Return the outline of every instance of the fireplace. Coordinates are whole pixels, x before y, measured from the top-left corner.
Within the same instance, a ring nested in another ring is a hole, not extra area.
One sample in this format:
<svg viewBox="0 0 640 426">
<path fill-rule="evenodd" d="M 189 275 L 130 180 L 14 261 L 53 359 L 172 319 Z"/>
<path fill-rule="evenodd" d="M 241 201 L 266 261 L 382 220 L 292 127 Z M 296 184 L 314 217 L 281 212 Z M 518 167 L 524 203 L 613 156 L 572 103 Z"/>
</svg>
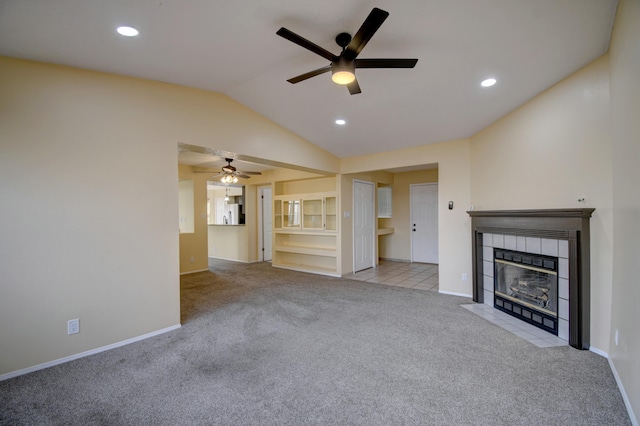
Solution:
<svg viewBox="0 0 640 426">
<path fill-rule="evenodd" d="M 468 211 L 472 219 L 473 257 L 473 301 L 480 303 L 485 303 L 558 336 L 577 349 L 589 349 L 590 321 L 590 240 L 589 220 L 594 209 L 583 209 L 515 210 L 499 211 Z"/>
<path fill-rule="evenodd" d="M 493 302 L 495 308 L 553 334 L 558 336 L 558 282 L 557 273 L 558 257 L 537 255 L 495 248 L 494 252 L 494 297 Z"/>
</svg>

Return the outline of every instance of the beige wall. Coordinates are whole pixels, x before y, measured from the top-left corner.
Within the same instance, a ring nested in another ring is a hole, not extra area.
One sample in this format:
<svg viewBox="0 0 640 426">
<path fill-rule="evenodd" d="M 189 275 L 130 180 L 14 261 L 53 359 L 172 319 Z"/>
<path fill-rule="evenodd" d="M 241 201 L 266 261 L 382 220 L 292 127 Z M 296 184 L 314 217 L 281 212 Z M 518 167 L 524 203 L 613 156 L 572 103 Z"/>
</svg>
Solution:
<svg viewBox="0 0 640 426">
<path fill-rule="evenodd" d="M 250 262 L 249 245 L 249 228 L 246 226 L 210 225 L 208 228 L 208 254 L 212 257 L 242 262 Z"/>
<path fill-rule="evenodd" d="M 312 193 L 332 191 L 336 191 L 336 178 L 332 176 L 332 177 L 317 178 L 304 180 L 298 180 L 281 182 L 277 184 L 278 190 L 281 194 L 297 194 Z"/>
<path fill-rule="evenodd" d="M 471 296 L 472 292 L 471 281 L 461 281 L 462 273 L 471 276 L 470 220 L 466 210 L 470 203 L 470 140 L 465 139 L 428 145 L 365 156 L 342 159 L 342 170 L 343 174 L 359 173 L 371 170 L 379 170 L 424 164 L 438 164 L 439 253 L 440 257 L 439 275 L 440 279 L 440 291 Z M 343 237 L 343 262 L 353 263 L 350 259 L 352 242 L 349 238 Z M 348 182 L 343 182 L 343 201 L 348 203 L 350 198 L 346 193 L 350 191 Z M 457 207 L 448 211 L 447 204 L 452 199 Z M 343 217 L 343 235 L 349 224 Z M 345 266 L 344 272 L 350 272 Z"/>
<path fill-rule="evenodd" d="M 640 181 L 640 168 L 637 163 L 640 157 L 640 2 L 636 0 L 620 0 L 610 49 L 611 83 L 611 105 L 613 137 L 613 238 L 613 284 L 611 318 L 610 357 L 628 398 L 627 403 L 635 415 L 636 425 L 640 412 L 640 333 L 637 328 L 640 323 L 640 282 L 638 271 L 640 260 L 640 199 L 638 188 Z M 619 332 L 617 346 L 615 342 L 615 329 Z"/>
<path fill-rule="evenodd" d="M 181 142 L 289 163 L 309 169 L 338 172 L 338 159 L 223 95 L 156 82 L 0 57 L 0 180 L 2 199 L 0 206 L 0 271 L 0 323 L 12 325 L 0 327 L 0 374 L 14 372 L 180 324 L 177 142 Z M 66 336 L 66 321 L 80 317 L 80 334 Z M 255 229 L 246 238 L 255 245 Z M 198 248 L 198 263 L 204 257 Z"/>
<path fill-rule="evenodd" d="M 194 233 L 180 233 L 179 238 L 180 268 L 180 274 L 196 271 L 201 271 L 208 268 L 207 247 L 207 229 L 206 206 L 207 197 L 206 180 L 206 175 L 193 173 L 191 167 L 187 166 L 178 166 L 178 178 L 192 180 L 194 189 L 194 198 L 193 202 L 194 208 Z"/>
<path fill-rule="evenodd" d="M 605 352 L 609 349 L 609 341 L 612 261 L 611 137 L 609 115 L 609 86 L 608 57 L 606 55 L 559 83 L 472 137 L 471 144 L 471 182 L 472 204 L 479 210 L 578 207 L 596 207 L 591 221 L 591 345 Z M 585 202 L 577 202 L 581 198 L 585 198 Z"/>
<path fill-rule="evenodd" d="M 6 373 L 103 346 L 179 324 L 177 162 L 176 135 L 166 127 L 169 120 L 153 119 L 151 112 L 159 108 L 153 98 L 139 95 L 151 86 L 145 83 L 130 84 L 131 80 L 78 70 L 0 58 L 0 180 L 2 199 L 0 203 L 0 324 L 0 374 Z M 67 319 L 80 318 L 80 333 L 69 337 L 66 331 Z"/>
</svg>

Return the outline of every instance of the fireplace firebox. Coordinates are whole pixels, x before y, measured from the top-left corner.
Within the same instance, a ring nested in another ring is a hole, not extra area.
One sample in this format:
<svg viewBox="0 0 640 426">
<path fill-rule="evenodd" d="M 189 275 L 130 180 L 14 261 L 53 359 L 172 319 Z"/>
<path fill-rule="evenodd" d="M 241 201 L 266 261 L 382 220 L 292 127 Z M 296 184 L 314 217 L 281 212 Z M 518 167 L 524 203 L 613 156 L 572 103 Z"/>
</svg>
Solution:
<svg viewBox="0 0 640 426">
<path fill-rule="evenodd" d="M 494 307 L 506 313 L 553 334 L 558 336 L 558 257 L 553 257 L 500 249 L 494 249 Z"/>
</svg>

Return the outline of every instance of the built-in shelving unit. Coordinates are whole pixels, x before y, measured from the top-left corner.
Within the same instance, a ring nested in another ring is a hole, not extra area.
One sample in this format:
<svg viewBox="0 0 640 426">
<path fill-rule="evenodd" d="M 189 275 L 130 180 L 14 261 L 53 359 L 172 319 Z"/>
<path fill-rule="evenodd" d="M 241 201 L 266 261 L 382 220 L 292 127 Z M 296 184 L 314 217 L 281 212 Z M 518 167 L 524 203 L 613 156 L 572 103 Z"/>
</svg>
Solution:
<svg viewBox="0 0 640 426">
<path fill-rule="evenodd" d="M 327 275 L 340 276 L 341 272 L 340 261 L 338 218 L 338 197 L 335 177 L 304 180 L 303 185 L 299 182 L 279 182 L 275 183 L 274 207 L 274 221 L 273 266 Z M 316 189 L 316 192 L 295 193 L 300 187 Z"/>
<path fill-rule="evenodd" d="M 377 235 L 386 235 L 393 234 L 394 232 L 394 228 L 378 228 L 377 233 Z"/>
</svg>

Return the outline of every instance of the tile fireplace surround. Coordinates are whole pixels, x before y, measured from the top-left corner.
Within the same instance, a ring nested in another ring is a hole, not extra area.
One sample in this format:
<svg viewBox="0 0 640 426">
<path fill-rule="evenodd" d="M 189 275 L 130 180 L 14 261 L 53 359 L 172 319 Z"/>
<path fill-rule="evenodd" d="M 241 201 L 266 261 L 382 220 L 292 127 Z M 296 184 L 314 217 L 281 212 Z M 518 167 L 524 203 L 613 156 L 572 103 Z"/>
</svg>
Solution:
<svg viewBox="0 0 640 426">
<path fill-rule="evenodd" d="M 493 261 L 485 258 L 485 253 L 495 247 L 539 254 L 557 247 L 560 252 L 556 255 L 562 262 L 565 287 L 560 296 L 568 303 L 568 313 L 566 307 L 560 313 L 561 321 L 558 336 L 567 340 L 572 347 L 585 350 L 590 348 L 590 242 L 589 219 L 595 209 L 591 208 L 578 209 L 509 210 L 481 211 L 467 211 L 472 218 L 473 278 L 473 300 L 478 303 L 485 303 L 493 305 L 493 300 L 484 300 L 493 297 L 493 270 Z"/>
</svg>

